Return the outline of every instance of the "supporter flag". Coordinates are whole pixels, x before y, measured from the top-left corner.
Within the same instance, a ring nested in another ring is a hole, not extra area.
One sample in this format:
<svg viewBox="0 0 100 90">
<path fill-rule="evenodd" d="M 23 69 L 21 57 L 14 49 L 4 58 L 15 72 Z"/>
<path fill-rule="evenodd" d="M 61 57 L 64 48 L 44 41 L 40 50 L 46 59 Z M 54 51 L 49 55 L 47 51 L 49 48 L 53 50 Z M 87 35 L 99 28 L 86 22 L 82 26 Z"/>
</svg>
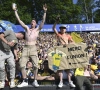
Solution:
<svg viewBox="0 0 100 90">
<path fill-rule="evenodd" d="M 80 36 L 80 35 L 75 32 L 73 32 L 71 33 L 72 39 L 73 39 L 75 43 L 79 43 L 83 41 L 83 40 Z"/>
</svg>

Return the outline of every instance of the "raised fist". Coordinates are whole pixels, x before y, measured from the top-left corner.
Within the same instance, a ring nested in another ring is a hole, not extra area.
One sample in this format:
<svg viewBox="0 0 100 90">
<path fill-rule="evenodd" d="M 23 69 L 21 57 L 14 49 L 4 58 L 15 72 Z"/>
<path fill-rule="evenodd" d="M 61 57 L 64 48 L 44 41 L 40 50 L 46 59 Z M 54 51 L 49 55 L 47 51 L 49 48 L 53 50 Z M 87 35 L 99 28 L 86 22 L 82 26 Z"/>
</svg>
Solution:
<svg viewBox="0 0 100 90">
<path fill-rule="evenodd" d="M 47 11 L 47 4 L 44 4 L 43 6 L 43 10 L 46 11 Z"/>
<path fill-rule="evenodd" d="M 57 15 L 56 20 L 57 21 L 61 20 L 60 19 L 60 15 Z"/>
</svg>

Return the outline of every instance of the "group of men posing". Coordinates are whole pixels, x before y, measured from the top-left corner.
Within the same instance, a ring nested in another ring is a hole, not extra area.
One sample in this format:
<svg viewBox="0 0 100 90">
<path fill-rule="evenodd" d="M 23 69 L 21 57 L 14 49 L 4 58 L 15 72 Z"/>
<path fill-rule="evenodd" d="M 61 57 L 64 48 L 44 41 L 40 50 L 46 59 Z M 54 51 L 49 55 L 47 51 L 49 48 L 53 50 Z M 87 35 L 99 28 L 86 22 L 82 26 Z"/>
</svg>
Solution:
<svg viewBox="0 0 100 90">
<path fill-rule="evenodd" d="M 21 26 L 25 29 L 25 35 L 24 32 L 20 32 L 16 33 L 10 30 L 7 30 L 0 34 L 0 83 L 1 81 L 0 86 L 0 88 L 4 88 L 5 86 L 5 61 L 7 60 L 8 63 L 10 67 L 10 88 L 11 88 L 15 87 L 15 81 L 14 83 L 15 75 L 15 61 L 17 58 L 17 47 L 18 39 L 23 39 L 25 36 L 25 45 L 23 49 L 21 59 L 19 61 L 20 66 L 22 74 L 23 80 L 23 82 L 19 85 L 17 87 L 21 87 L 28 86 L 28 79 L 27 79 L 25 67 L 29 57 L 31 57 L 32 61 L 32 62 L 34 65 L 34 80 L 33 84 L 35 87 L 39 87 L 39 85 L 37 81 L 38 65 L 39 58 L 38 60 L 38 58 L 36 44 L 37 38 L 39 34 L 39 32 L 42 28 L 44 24 L 46 17 L 47 7 L 48 6 L 44 5 L 43 6 L 44 13 L 43 18 L 39 26 L 38 27 L 35 19 L 32 19 L 31 23 L 31 27 L 30 28 L 22 21 L 21 20 L 19 16 L 17 11 L 17 7 L 12 7 L 12 8 L 14 11 L 16 18 Z M 63 26 L 58 27 L 60 28 L 60 32 L 59 34 L 57 30 L 56 29 L 56 25 L 59 20 L 59 16 L 56 20 L 56 21 L 53 26 L 53 29 L 62 45 L 66 45 L 70 43 L 74 43 L 70 35 L 66 33 L 66 28 L 67 27 Z M 62 82 L 60 82 L 58 86 L 61 87 L 62 87 Z M 70 81 L 69 82 L 70 84 L 74 84 Z M 11 49 L 13 49 L 13 53 L 12 53 Z M 59 73 L 62 73 L 62 71 L 59 71 Z M 72 86 L 75 87 L 75 86 L 76 85 Z"/>
</svg>

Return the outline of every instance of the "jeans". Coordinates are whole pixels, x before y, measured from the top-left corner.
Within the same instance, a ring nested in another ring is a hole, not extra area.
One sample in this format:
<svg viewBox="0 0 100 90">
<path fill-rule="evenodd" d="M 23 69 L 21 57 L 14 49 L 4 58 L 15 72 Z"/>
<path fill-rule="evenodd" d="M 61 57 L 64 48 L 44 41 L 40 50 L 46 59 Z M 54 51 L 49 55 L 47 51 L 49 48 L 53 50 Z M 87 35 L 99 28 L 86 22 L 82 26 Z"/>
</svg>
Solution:
<svg viewBox="0 0 100 90">
<path fill-rule="evenodd" d="M 91 83 L 89 79 L 85 76 L 75 76 L 75 80 L 76 88 L 75 90 L 84 90 L 83 86 L 85 85 L 86 88 L 84 89 L 89 90 L 93 90 L 92 84 Z"/>
<path fill-rule="evenodd" d="M 15 77 L 15 65 L 14 56 L 12 52 L 13 51 L 4 51 L 0 50 L 0 79 L 1 81 L 5 81 L 5 61 L 7 60 L 8 65 L 9 63 L 10 71 L 10 79 L 14 79 Z"/>
</svg>

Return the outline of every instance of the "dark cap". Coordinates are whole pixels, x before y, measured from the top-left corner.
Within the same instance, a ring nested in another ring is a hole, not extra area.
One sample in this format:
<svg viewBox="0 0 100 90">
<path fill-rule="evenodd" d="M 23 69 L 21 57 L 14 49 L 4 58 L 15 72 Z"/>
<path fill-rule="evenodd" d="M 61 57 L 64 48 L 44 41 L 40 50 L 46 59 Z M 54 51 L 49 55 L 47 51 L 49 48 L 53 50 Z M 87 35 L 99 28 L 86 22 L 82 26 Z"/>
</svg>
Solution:
<svg viewBox="0 0 100 90">
<path fill-rule="evenodd" d="M 59 28 L 59 29 L 63 28 L 66 29 L 66 26 L 65 25 L 61 25 Z"/>
</svg>

